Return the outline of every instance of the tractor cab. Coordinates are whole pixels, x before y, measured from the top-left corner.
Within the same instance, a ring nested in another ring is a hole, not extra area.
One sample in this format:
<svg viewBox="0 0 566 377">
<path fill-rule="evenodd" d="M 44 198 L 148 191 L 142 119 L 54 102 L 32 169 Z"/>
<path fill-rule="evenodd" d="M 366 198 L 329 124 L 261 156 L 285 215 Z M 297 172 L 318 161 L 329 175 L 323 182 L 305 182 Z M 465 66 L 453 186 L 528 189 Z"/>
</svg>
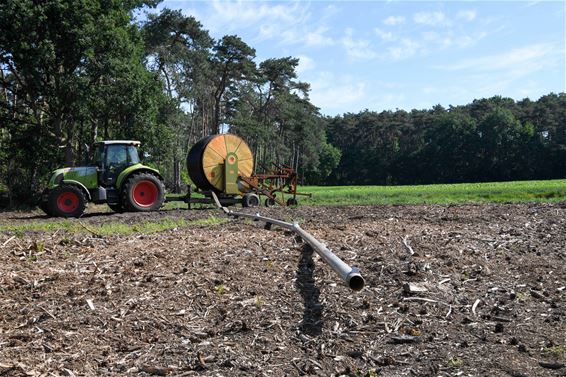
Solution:
<svg viewBox="0 0 566 377">
<path fill-rule="evenodd" d="M 94 163 L 98 171 L 99 179 L 101 186 L 109 187 L 116 186 L 117 179 L 121 172 L 130 166 L 139 164 L 140 160 L 137 149 L 140 145 L 140 141 L 114 140 L 112 141 L 103 141 L 95 143 Z"/>
</svg>

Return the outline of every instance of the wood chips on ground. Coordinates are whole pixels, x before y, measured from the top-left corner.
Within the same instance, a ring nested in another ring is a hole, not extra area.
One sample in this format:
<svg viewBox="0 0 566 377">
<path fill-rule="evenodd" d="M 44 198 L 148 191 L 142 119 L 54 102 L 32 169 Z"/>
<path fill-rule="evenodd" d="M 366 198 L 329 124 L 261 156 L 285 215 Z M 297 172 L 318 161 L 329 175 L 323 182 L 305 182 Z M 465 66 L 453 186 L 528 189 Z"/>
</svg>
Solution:
<svg viewBox="0 0 566 377">
<path fill-rule="evenodd" d="M 154 376 L 297 376 L 301 375 L 400 376 L 565 376 L 566 318 L 566 208 L 559 204 L 522 204 L 518 205 L 308 207 L 259 209 L 262 214 L 284 220 L 294 219 L 348 263 L 361 269 L 368 285 L 361 293 L 350 292 L 328 266 L 290 233 L 279 229 L 265 230 L 261 224 L 239 219 L 215 226 L 190 226 L 148 235 L 98 237 L 90 233 L 72 234 L 61 232 L 0 233 L 0 376 Z M 92 214 L 80 220 L 87 226 L 114 221 L 133 223 L 170 217 L 191 220 L 220 214 L 217 210 L 175 211 L 141 214 Z M 54 220 L 23 213 L 2 213 L 0 223 Z"/>
</svg>

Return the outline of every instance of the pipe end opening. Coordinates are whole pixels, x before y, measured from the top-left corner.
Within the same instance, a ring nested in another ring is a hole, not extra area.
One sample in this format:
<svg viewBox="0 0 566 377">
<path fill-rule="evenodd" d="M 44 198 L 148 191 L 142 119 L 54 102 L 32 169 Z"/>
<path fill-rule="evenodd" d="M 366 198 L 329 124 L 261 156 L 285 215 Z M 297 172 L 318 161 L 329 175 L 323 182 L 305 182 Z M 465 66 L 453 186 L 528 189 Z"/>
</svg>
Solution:
<svg viewBox="0 0 566 377">
<path fill-rule="evenodd" d="M 353 275 L 349 280 L 348 284 L 350 288 L 351 289 L 355 291 L 360 291 L 364 288 L 365 284 L 365 281 L 361 275 Z"/>
</svg>

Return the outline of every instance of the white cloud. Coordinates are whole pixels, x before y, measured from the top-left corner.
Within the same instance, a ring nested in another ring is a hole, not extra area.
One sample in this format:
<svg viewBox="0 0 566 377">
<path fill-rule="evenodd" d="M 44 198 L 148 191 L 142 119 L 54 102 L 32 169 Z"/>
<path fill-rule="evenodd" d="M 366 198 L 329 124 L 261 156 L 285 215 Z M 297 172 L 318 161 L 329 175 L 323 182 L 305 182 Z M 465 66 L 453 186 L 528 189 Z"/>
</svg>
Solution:
<svg viewBox="0 0 566 377">
<path fill-rule="evenodd" d="M 481 40 L 485 38 L 488 34 L 487 32 L 481 32 L 470 34 L 459 34 L 449 29 L 448 31 L 441 33 L 434 31 L 428 31 L 421 33 L 422 41 L 426 43 L 430 49 L 436 47 L 443 49 L 452 47 L 461 48 L 465 48 L 470 47 L 476 44 Z"/>
<path fill-rule="evenodd" d="M 296 70 L 299 75 L 307 71 L 314 69 L 316 65 L 313 59 L 307 56 L 301 55 L 299 57 L 298 55 L 299 61 L 299 62 L 298 66 Z"/>
<path fill-rule="evenodd" d="M 397 39 L 393 34 L 391 31 L 384 31 L 378 28 L 376 28 L 375 31 L 376 35 L 381 39 L 384 41 L 388 42 L 393 41 Z"/>
<path fill-rule="evenodd" d="M 462 10 L 458 12 L 456 16 L 457 19 L 462 19 L 468 21 L 472 21 L 476 18 L 477 14 L 478 13 L 474 10 Z"/>
<path fill-rule="evenodd" d="M 413 31 L 409 33 L 401 29 L 393 31 L 383 28 L 375 28 L 374 32 L 385 46 L 382 54 L 371 53 L 368 57 L 377 57 L 394 61 L 408 59 L 417 56 L 427 55 L 448 49 L 460 49 L 469 48 L 488 36 L 488 32 L 482 31 L 466 31 L 459 27 L 454 27 L 457 25 L 456 20 L 465 21 L 470 21 L 476 18 L 477 14 L 474 10 L 464 10 L 452 16 L 439 11 L 429 12 L 418 12 L 413 15 L 414 22 L 423 28 L 420 33 Z M 350 56 L 361 58 L 361 50 L 364 46 L 359 40 L 357 45 L 351 40 L 346 40 Z M 438 28 L 435 26 L 443 26 Z"/>
<path fill-rule="evenodd" d="M 445 24 L 447 22 L 447 18 L 445 14 L 439 10 L 435 12 L 419 12 L 413 15 L 413 19 L 415 23 L 424 25 L 433 26 L 437 26 Z"/>
<path fill-rule="evenodd" d="M 536 1 L 531 1 L 526 4 L 525 7 L 530 7 L 535 6 L 548 0 L 534 0 Z"/>
<path fill-rule="evenodd" d="M 464 60 L 450 65 L 439 66 L 438 68 L 449 70 L 463 70 L 486 71 L 506 71 L 525 72 L 539 69 L 550 63 L 550 60 L 543 59 L 555 51 L 555 46 L 548 44 L 536 44 L 528 46 L 514 49 L 509 51 L 494 55 Z"/>
<path fill-rule="evenodd" d="M 417 54 L 420 47 L 421 47 L 419 43 L 407 38 L 403 38 L 397 46 L 393 47 L 389 47 L 387 50 L 391 58 L 395 60 L 399 60 L 409 58 Z"/>
<path fill-rule="evenodd" d="M 529 87 L 524 85 L 534 74 L 541 71 L 549 72 L 563 65 L 563 48 L 555 45 L 542 43 L 513 49 L 497 54 L 470 59 L 443 66 L 435 67 L 448 71 L 461 71 L 465 81 L 461 86 L 469 88 L 469 93 L 461 98 L 485 97 L 491 95 L 508 93 L 514 97 L 518 92 L 523 96 L 527 95 L 532 96 L 540 94 L 535 87 Z"/>
<path fill-rule="evenodd" d="M 223 1 L 215 0 L 207 7 L 209 12 L 202 16 L 204 26 L 214 31 L 224 34 L 239 32 L 243 29 L 257 30 L 256 41 L 274 40 L 277 44 L 303 44 L 309 47 L 315 47 L 330 46 L 336 43 L 328 34 L 329 28 L 324 26 L 317 26 L 312 24 L 307 4 L 297 1 L 279 4 L 250 2 L 246 1 Z M 329 16 L 338 10 L 332 5 L 325 8 L 325 13 Z"/>
<path fill-rule="evenodd" d="M 335 40 L 325 35 L 329 28 L 324 27 L 320 27 L 315 30 L 311 32 L 307 32 L 304 38 L 304 43 L 308 46 L 314 47 L 325 46 L 333 45 Z"/>
<path fill-rule="evenodd" d="M 285 41 L 289 43 L 297 43 L 304 42 L 304 37 L 307 33 L 311 16 L 309 3 L 297 1 L 278 3 L 245 1 L 239 0 L 215 0 L 204 3 L 199 12 L 199 19 L 205 27 L 213 33 L 222 34 L 240 33 L 243 29 L 257 32 L 256 40 L 265 40 L 272 39 L 281 40 L 281 36 L 285 36 Z M 196 12 L 186 8 L 184 12 L 192 14 Z"/>
<path fill-rule="evenodd" d="M 265 28 L 270 32 L 262 33 L 265 39 L 274 38 L 278 43 L 287 44 L 302 44 L 308 47 L 321 47 L 334 45 L 336 42 L 330 37 L 326 35 L 328 28 L 320 27 L 314 30 L 308 31 L 302 30 L 304 29 L 291 28 L 287 30 L 281 30 L 281 28 L 273 26 L 269 26 Z"/>
<path fill-rule="evenodd" d="M 306 8 L 302 7 L 296 2 L 290 6 L 286 4 L 277 4 L 273 5 L 269 3 L 261 3 L 261 4 L 243 1 L 227 1 L 213 0 L 212 7 L 216 20 L 225 24 L 229 23 L 243 26 L 256 23 L 267 20 L 277 20 L 281 22 L 293 23 L 298 21 L 306 16 Z"/>
<path fill-rule="evenodd" d="M 331 4 L 324 8 L 322 15 L 322 19 L 328 19 L 335 15 L 340 13 L 341 9 L 336 6 L 337 5 Z"/>
<path fill-rule="evenodd" d="M 259 35 L 260 39 L 269 39 L 275 36 L 279 33 L 278 27 L 272 24 L 264 24 L 259 26 Z"/>
<path fill-rule="evenodd" d="M 400 25 L 405 23 L 406 20 L 404 16 L 390 16 L 383 20 L 383 22 L 384 24 L 390 26 Z"/>
<path fill-rule="evenodd" d="M 366 83 L 360 82 L 349 76 L 337 77 L 332 73 L 328 72 L 321 72 L 316 79 L 312 81 L 310 98 L 315 105 L 322 108 L 330 108 L 334 109 L 341 106 L 355 104 L 366 97 Z"/>
<path fill-rule="evenodd" d="M 479 32 L 481 33 L 476 33 L 473 35 L 465 35 L 457 37 L 454 42 L 458 47 L 462 48 L 466 48 L 474 45 L 478 43 L 480 40 L 485 38 L 488 34 L 487 32 Z"/>
<path fill-rule="evenodd" d="M 349 58 L 353 60 L 370 60 L 375 58 L 379 55 L 372 49 L 370 41 L 362 39 L 354 39 L 352 29 L 347 29 L 346 34 L 341 40 L 341 42 L 344 47 Z"/>
<path fill-rule="evenodd" d="M 445 48 L 451 47 L 453 44 L 453 34 L 454 33 L 450 32 L 443 34 L 433 31 L 422 32 L 422 41 L 427 43 L 428 48 L 432 48 L 436 47 Z"/>
</svg>

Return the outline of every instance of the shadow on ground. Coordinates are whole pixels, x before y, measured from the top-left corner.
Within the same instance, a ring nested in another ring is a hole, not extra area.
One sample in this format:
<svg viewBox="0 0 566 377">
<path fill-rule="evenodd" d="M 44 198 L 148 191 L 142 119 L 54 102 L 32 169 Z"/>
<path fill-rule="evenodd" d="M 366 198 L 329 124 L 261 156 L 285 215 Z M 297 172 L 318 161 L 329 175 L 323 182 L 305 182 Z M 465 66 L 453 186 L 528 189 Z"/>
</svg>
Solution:
<svg viewBox="0 0 566 377">
<path fill-rule="evenodd" d="M 309 245 L 305 244 L 302 248 L 302 255 L 297 268 L 297 277 L 296 286 L 303 298 L 304 304 L 304 310 L 303 317 L 299 329 L 305 334 L 311 336 L 317 336 L 321 334 L 323 323 L 322 317 L 323 305 L 319 302 L 320 290 L 316 287 L 313 274 L 315 267 L 313 260 L 313 250 Z"/>
</svg>

